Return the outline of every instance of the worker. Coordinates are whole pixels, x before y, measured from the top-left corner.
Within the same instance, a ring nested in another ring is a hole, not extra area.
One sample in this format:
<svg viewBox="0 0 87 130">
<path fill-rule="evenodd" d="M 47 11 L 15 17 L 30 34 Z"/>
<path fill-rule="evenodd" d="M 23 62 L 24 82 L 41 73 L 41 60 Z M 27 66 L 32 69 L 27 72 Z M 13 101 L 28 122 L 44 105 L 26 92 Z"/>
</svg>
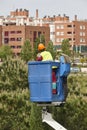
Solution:
<svg viewBox="0 0 87 130">
<path fill-rule="evenodd" d="M 53 58 L 50 52 L 48 51 L 46 51 L 46 49 L 44 45 L 45 44 L 40 43 L 38 46 L 38 48 L 39 54 L 38 52 L 36 60 L 39 61 L 53 61 Z M 52 67 L 52 93 L 55 94 L 57 93 L 56 84 L 56 80 L 55 67 Z"/>
<path fill-rule="evenodd" d="M 44 45 L 45 44 L 40 43 L 38 46 L 38 49 L 39 53 L 37 55 L 37 59 L 35 60 L 40 61 L 45 61 L 49 60 L 53 61 L 53 60 L 52 56 L 50 52 L 45 50 L 46 49 Z"/>
</svg>

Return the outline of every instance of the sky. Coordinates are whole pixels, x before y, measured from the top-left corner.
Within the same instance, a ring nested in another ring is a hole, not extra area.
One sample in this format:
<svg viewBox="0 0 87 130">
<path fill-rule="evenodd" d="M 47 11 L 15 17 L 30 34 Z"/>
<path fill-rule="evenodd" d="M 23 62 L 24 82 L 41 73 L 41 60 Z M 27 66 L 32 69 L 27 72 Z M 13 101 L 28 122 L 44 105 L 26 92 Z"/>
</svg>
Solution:
<svg viewBox="0 0 87 130">
<path fill-rule="evenodd" d="M 68 15 L 72 21 L 73 20 L 75 15 L 77 15 L 78 19 L 82 20 L 87 19 L 87 0 L 0 0 L 0 16 L 5 16 L 10 15 L 11 10 L 12 11 L 15 11 L 16 9 L 20 9 L 20 8 L 29 10 L 29 13 L 31 17 L 35 17 L 36 9 L 38 9 L 39 18 L 41 18 L 45 16 L 51 16 L 56 15 L 56 16 L 60 14 L 62 17 L 65 13 L 67 17 Z"/>
</svg>

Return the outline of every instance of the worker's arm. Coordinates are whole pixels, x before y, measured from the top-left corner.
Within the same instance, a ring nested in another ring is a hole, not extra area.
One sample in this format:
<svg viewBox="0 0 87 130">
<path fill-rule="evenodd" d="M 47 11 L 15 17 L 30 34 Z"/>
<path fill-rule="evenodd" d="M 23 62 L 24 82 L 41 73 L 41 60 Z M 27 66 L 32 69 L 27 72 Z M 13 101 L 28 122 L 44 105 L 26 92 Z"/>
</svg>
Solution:
<svg viewBox="0 0 87 130">
<path fill-rule="evenodd" d="M 36 61 L 42 61 L 43 57 L 39 54 L 37 54 Z"/>
</svg>

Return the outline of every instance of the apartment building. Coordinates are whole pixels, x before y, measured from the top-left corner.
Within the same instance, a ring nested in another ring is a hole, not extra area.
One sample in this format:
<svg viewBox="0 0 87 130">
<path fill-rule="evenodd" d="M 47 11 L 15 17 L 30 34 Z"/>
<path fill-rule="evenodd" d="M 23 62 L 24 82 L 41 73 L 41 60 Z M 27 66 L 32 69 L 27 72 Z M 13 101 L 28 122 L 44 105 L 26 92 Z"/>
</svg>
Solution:
<svg viewBox="0 0 87 130">
<path fill-rule="evenodd" d="M 43 19 L 44 22 L 43 25 L 45 24 L 47 27 L 47 23 L 46 25 L 47 22 L 49 27 L 50 25 L 50 38 L 52 41 L 55 47 L 56 46 L 58 48 L 60 48 L 61 44 L 64 39 L 69 39 L 69 42 L 71 46 L 71 49 L 74 49 L 77 53 L 78 51 L 81 52 L 86 51 L 87 53 L 87 20 L 78 20 L 76 14 L 73 21 L 70 21 L 69 17 L 64 14 L 64 16 L 59 16 L 61 15 L 50 17 L 46 17 L 46 15 Z"/>
<path fill-rule="evenodd" d="M 11 14 L 6 17 L 2 16 L 0 16 L 0 25 L 26 25 L 37 26 L 39 23 L 40 27 L 41 25 L 42 20 L 41 20 L 38 15 L 38 11 L 36 8 L 36 12 L 35 17 L 31 17 L 29 11 L 25 9 L 24 10 L 22 9 L 16 9 L 15 11 L 11 11 L 10 13 Z"/>
<path fill-rule="evenodd" d="M 36 9 L 36 12 L 35 17 L 30 17 L 30 12 L 28 10 L 24 9 L 25 10 L 20 9 L 16 9 L 16 11 L 11 11 L 9 16 L 6 17 L 8 18 L 0 17 L 0 25 L 4 26 L 11 25 L 20 26 L 20 28 L 25 25 L 25 26 L 34 26 L 36 29 L 36 26 L 39 26 L 43 28 L 42 33 L 42 34 L 46 34 L 47 36 L 48 37 L 48 34 L 44 31 L 46 26 L 50 28 L 50 38 L 48 38 L 48 39 L 52 40 L 54 46 L 58 48 L 58 50 L 61 46 L 62 41 L 65 39 L 69 39 L 70 45 L 71 45 L 71 49 L 73 49 L 78 52 L 87 51 L 87 20 L 78 20 L 77 15 L 75 15 L 74 19 L 72 21 L 68 18 L 70 17 L 65 15 L 65 13 L 62 17 L 60 14 L 58 16 L 54 15 L 52 17 L 50 16 L 44 16 L 43 18 L 39 18 L 38 11 L 38 9 Z M 39 35 L 40 31 L 39 29 L 37 34 L 34 33 L 35 36 Z M 30 37 L 31 41 L 34 38 Z M 26 38 L 28 37 L 26 34 Z M 30 28 L 34 29 L 32 27 Z M 27 33 L 27 28 L 26 31 Z M 29 28 L 31 27 L 27 27 Z M 49 40 L 45 40 L 47 41 Z M 29 32 L 28 33 L 29 35 Z M 33 44 L 32 45 L 33 47 Z"/>
<path fill-rule="evenodd" d="M 21 48 L 23 45 L 25 40 L 28 39 L 29 39 L 32 47 L 33 47 L 34 43 L 36 38 L 40 37 L 41 34 L 44 35 L 45 39 L 45 43 L 47 46 L 48 41 L 49 43 L 50 37 L 50 31 L 49 27 L 32 26 L 27 26 L 23 25 L 19 26 L 13 25 L 10 25 L 6 26 L 2 26 L 2 44 L 8 45 L 11 46 L 12 49 L 14 54 L 19 55 L 21 50 Z"/>
<path fill-rule="evenodd" d="M 84 52 L 87 52 L 87 20 L 82 21 L 80 20 L 81 21 L 74 20 L 76 21 L 72 21 L 74 27 L 73 30 L 74 37 L 72 34 L 74 41 L 73 45 L 74 43 L 74 47 L 76 47 L 76 51 L 82 52 L 86 51 Z"/>
<path fill-rule="evenodd" d="M 50 28 L 49 27 L 41 26 L 25 26 L 25 39 L 28 39 L 29 38 L 33 48 L 35 40 L 35 39 L 39 37 L 41 36 L 39 35 L 44 35 L 45 39 L 45 43 L 46 47 L 47 45 L 50 40 Z"/>
<path fill-rule="evenodd" d="M 57 45 L 61 46 L 62 41 L 65 39 L 69 39 L 70 44 L 72 47 L 72 22 L 69 21 L 69 17 L 66 16 L 62 17 L 58 16 L 60 17 L 59 21 L 55 21 L 55 45 Z"/>
</svg>

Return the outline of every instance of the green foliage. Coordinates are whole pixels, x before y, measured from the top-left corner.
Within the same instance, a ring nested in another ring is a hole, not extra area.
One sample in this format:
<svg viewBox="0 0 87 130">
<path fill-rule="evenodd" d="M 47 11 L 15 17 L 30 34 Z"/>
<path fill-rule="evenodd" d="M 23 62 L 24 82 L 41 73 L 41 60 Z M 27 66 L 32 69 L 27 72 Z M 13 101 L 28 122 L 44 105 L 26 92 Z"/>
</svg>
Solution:
<svg viewBox="0 0 87 130">
<path fill-rule="evenodd" d="M 52 111 L 54 119 L 62 125 L 69 130 L 86 130 L 87 128 L 87 124 L 86 126 L 87 122 L 87 84 L 86 75 L 73 75 L 69 74 L 71 75 L 68 78 L 68 82 L 69 92 L 66 104 L 62 107 L 53 107 Z"/>
<path fill-rule="evenodd" d="M 12 56 L 12 51 L 10 47 L 11 46 L 6 45 L 2 45 L 0 48 L 0 58 L 3 60 L 7 58 L 8 57 Z"/>
<path fill-rule="evenodd" d="M 19 59 L 5 59 L 7 60 L 3 62 L 0 67 L 0 130 L 52 130 L 52 128 L 42 122 L 41 112 L 42 108 L 38 106 L 34 103 L 30 103 L 29 99 L 30 95 L 29 96 L 28 81 L 28 75 L 27 64 L 23 63 L 25 62 Z M 87 130 L 87 75 L 74 74 L 70 74 L 68 78 L 68 84 L 69 92 L 66 104 L 62 107 L 52 107 L 48 110 L 53 113 L 53 118 L 62 125 L 69 130 Z"/>
<path fill-rule="evenodd" d="M 69 56 L 70 56 L 70 44 L 68 39 L 64 39 L 62 42 L 61 48 L 63 53 Z"/>
<path fill-rule="evenodd" d="M 44 44 L 45 46 L 45 39 L 44 35 L 40 35 L 40 42 Z"/>
<path fill-rule="evenodd" d="M 81 58 L 80 61 L 82 64 L 86 61 L 85 60 L 84 58 Z"/>
<path fill-rule="evenodd" d="M 3 62 L 0 67 L 0 130 L 29 130 L 29 124 L 30 108 L 31 108 L 29 100 L 28 80 L 27 75 L 28 75 L 27 70 L 27 66 L 24 62 L 19 59 L 5 59 L 7 60 Z"/>
<path fill-rule="evenodd" d="M 25 86 L 25 89 L 28 85 L 28 80 L 27 76 L 28 74 L 27 70 L 27 66 L 22 60 L 18 59 L 8 59 L 4 61 L 0 67 L 0 88 L 4 87 L 2 88 L 4 89 L 11 90 L 15 90 L 19 87 L 20 88 L 24 88 Z"/>
<path fill-rule="evenodd" d="M 45 49 L 48 51 L 52 54 L 53 59 L 55 59 L 56 53 L 53 46 L 53 42 L 50 41 L 48 44 L 47 48 Z"/>
<path fill-rule="evenodd" d="M 32 58 L 33 54 L 31 45 L 29 40 L 27 40 L 24 42 L 24 46 L 23 44 L 20 55 L 21 59 L 22 59 L 27 62 L 30 60 L 32 60 Z"/>
<path fill-rule="evenodd" d="M 36 60 L 36 58 L 38 51 L 38 46 L 39 42 L 37 40 L 34 44 L 33 53 L 33 59 Z"/>
<path fill-rule="evenodd" d="M 71 74 L 68 79 L 69 91 L 70 98 L 72 95 L 73 99 L 75 96 L 77 99 L 77 96 L 82 98 L 82 99 L 86 98 L 84 96 L 84 93 L 86 96 L 87 91 L 86 87 L 87 89 L 87 82 L 86 77 L 87 75 L 79 74 L 80 75 L 76 74 L 78 75 L 72 74 Z"/>
<path fill-rule="evenodd" d="M 68 79 L 69 93 L 69 95 L 67 101 L 66 107 L 67 111 L 66 111 L 67 113 L 66 118 L 68 114 L 69 119 L 68 117 L 67 120 L 66 126 L 67 124 L 69 128 L 71 130 L 75 129 L 74 130 L 80 129 L 78 130 L 81 130 L 86 129 L 87 117 L 87 100 L 86 102 L 87 96 L 87 90 L 86 92 L 87 88 L 87 84 L 86 75 L 82 75 L 78 74 L 80 75 L 70 75 Z M 68 121 L 70 121 L 69 125 L 68 122 Z"/>
<path fill-rule="evenodd" d="M 15 91 L 9 91 L 9 92 L 5 90 L 1 90 L 0 99 L 0 130 L 16 130 L 14 129 L 18 130 L 20 129 L 23 130 L 29 130 L 29 122 L 30 110 L 29 95 L 28 89 L 18 89 Z"/>
<path fill-rule="evenodd" d="M 40 44 L 38 43 L 43 43 L 45 46 L 45 39 L 44 35 L 43 36 L 41 33 L 39 37 L 35 39 L 35 43 Z"/>
<path fill-rule="evenodd" d="M 42 117 L 41 108 L 39 107 L 34 103 L 35 104 L 32 103 L 31 107 L 30 120 L 30 130 L 43 130 L 42 127 L 43 129 L 42 124 Z"/>
<path fill-rule="evenodd" d="M 78 99 L 74 99 L 71 101 L 72 100 L 67 101 L 67 102 L 64 107 L 54 108 L 54 112 L 56 112 L 55 115 L 55 120 L 57 120 L 57 122 L 58 122 L 62 125 L 69 130 L 79 130 L 77 129 L 82 130 L 86 130 L 87 118 L 87 106 L 86 102 L 82 101 L 81 99 L 77 98 Z"/>
</svg>

